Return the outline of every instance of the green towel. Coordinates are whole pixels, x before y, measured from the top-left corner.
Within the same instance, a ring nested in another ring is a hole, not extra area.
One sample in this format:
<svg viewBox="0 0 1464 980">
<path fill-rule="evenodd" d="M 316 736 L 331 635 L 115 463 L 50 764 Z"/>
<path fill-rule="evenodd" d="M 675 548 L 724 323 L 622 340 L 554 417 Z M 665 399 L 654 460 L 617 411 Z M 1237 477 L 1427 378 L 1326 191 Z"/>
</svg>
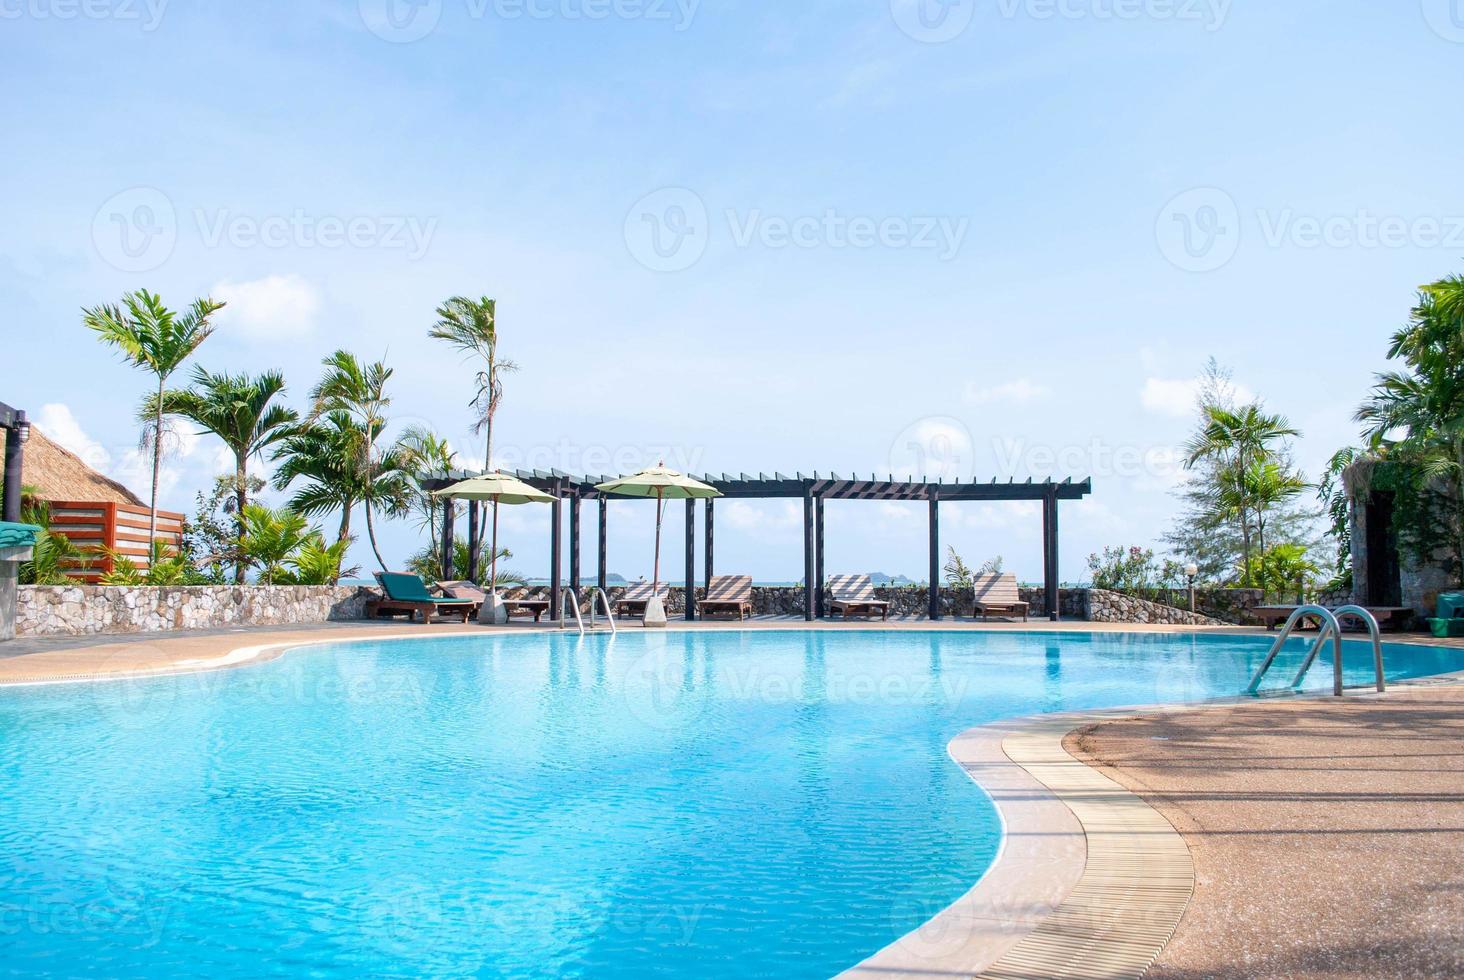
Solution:
<svg viewBox="0 0 1464 980">
<path fill-rule="evenodd" d="M 33 546 L 37 535 L 44 531 L 41 527 L 25 524 L 0 522 L 0 548 L 27 548 Z"/>
</svg>

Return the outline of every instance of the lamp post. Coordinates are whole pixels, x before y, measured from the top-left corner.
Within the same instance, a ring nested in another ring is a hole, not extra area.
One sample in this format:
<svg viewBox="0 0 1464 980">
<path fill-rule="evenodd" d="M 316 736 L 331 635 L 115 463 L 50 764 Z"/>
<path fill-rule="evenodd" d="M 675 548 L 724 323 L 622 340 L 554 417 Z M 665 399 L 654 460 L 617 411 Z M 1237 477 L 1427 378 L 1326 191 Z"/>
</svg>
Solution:
<svg viewBox="0 0 1464 980">
<path fill-rule="evenodd" d="M 1189 611 L 1193 614 L 1196 610 L 1196 599 L 1195 582 L 1199 572 L 1199 567 L 1193 563 L 1189 563 L 1184 569 L 1188 582 Z"/>
<path fill-rule="evenodd" d="M 3 418 L 8 432 L 4 454 L 3 499 L 0 503 L 0 520 L 18 523 L 20 514 L 24 446 L 29 440 L 31 428 L 25 412 L 11 409 L 7 406 L 0 406 L 4 408 Z"/>
</svg>

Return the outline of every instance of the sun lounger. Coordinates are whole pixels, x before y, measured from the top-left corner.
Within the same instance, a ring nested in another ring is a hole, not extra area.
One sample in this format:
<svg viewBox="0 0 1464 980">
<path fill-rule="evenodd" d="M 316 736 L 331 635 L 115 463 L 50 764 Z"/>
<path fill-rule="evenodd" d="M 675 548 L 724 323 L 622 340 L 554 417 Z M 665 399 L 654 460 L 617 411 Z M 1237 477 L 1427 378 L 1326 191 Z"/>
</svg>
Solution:
<svg viewBox="0 0 1464 980">
<path fill-rule="evenodd" d="M 829 578 L 827 588 L 829 595 L 830 612 L 840 614 L 846 619 L 853 615 L 872 616 L 878 613 L 884 621 L 888 619 L 889 603 L 876 598 L 873 583 L 868 575 L 834 575 Z"/>
<path fill-rule="evenodd" d="M 645 617 L 647 605 L 652 596 L 652 584 L 646 580 L 629 586 L 624 595 L 616 602 L 616 616 L 633 619 Z M 661 583 L 656 591 L 665 606 L 669 597 L 669 585 Z"/>
<path fill-rule="evenodd" d="M 500 595 L 500 599 L 508 616 L 532 616 L 535 622 L 540 622 L 544 614 L 548 612 L 551 603 L 546 599 L 511 598 Z M 438 582 L 437 585 L 447 597 L 474 600 L 480 606 L 488 600 L 488 595 L 482 588 L 471 582 L 457 581 L 453 582 Z"/>
<path fill-rule="evenodd" d="M 405 614 L 413 620 L 420 614 L 424 622 L 430 622 L 434 614 L 459 617 L 464 624 L 478 609 L 478 604 L 470 599 L 437 598 L 430 594 L 420 578 L 414 574 L 379 572 L 374 574 L 384 593 L 382 598 L 368 600 L 366 607 L 367 618 Z"/>
<path fill-rule="evenodd" d="M 992 615 L 1011 617 L 1020 615 L 1025 623 L 1028 619 L 1029 604 L 1021 599 L 1015 575 L 992 574 L 976 575 L 972 581 L 975 601 L 975 614 L 988 621 Z"/>
<path fill-rule="evenodd" d="M 751 576 L 715 576 L 709 581 L 706 593 L 706 597 L 698 603 L 698 607 L 704 615 L 719 613 L 735 614 L 739 621 L 751 616 L 753 611 L 753 580 Z"/>
</svg>

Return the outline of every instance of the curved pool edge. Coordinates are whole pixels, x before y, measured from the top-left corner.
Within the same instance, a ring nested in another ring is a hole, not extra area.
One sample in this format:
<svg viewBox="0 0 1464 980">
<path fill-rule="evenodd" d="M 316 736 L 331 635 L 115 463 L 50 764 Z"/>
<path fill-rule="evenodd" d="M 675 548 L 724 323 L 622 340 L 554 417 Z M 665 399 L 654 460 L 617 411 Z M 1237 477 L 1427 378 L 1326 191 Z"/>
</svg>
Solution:
<svg viewBox="0 0 1464 980">
<path fill-rule="evenodd" d="M 991 799 L 1002 822 L 1003 840 L 994 861 L 968 893 L 914 930 L 839 976 L 841 980 L 926 980 L 933 976 L 1013 978 L 1072 974 L 1141 977 L 1176 933 L 1194 891 L 1194 867 L 1187 842 L 1167 819 L 1143 799 L 1066 750 L 1067 736 L 1092 726 L 1122 719 L 1257 703 L 1256 697 L 1240 696 L 1201 701 L 1145 705 L 1028 716 L 989 723 L 960 733 L 948 746 L 949 755 Z M 1464 670 L 1389 683 L 1389 689 L 1464 683 Z M 1326 692 L 1286 695 L 1286 700 L 1331 700 Z M 1386 693 L 1352 691 L 1352 698 L 1385 698 Z"/>
</svg>

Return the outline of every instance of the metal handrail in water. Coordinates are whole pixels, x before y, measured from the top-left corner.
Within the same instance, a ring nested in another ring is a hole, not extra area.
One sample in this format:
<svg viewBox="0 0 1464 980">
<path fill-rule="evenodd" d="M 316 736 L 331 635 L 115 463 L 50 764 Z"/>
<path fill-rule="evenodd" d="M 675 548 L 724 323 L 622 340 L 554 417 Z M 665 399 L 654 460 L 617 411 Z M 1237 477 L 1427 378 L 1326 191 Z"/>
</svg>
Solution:
<svg viewBox="0 0 1464 980">
<path fill-rule="evenodd" d="M 611 628 L 612 634 L 618 633 L 618 628 L 615 621 L 608 596 L 607 590 L 602 589 L 596 589 L 596 597 L 603 606 L 607 620 Z M 592 604 L 591 614 L 592 618 L 592 623 L 595 613 L 595 606 Z"/>
<path fill-rule="evenodd" d="M 1337 619 L 1331 610 L 1319 605 L 1302 605 L 1291 614 L 1265 659 L 1253 678 L 1247 690 L 1248 694 L 1256 694 L 1265 675 L 1300 621 L 1307 616 L 1316 616 L 1323 624 L 1316 642 L 1311 648 L 1305 660 L 1302 675 L 1308 669 L 1330 634 L 1335 642 L 1334 656 L 1336 663 L 1335 687 L 1337 696 L 1341 696 L 1341 663 L 1342 643 Z"/>
<path fill-rule="evenodd" d="M 565 612 L 565 601 L 566 595 L 573 601 L 569 603 L 569 608 L 572 609 L 579 633 L 583 635 L 586 631 L 579 607 L 579 597 L 573 588 L 563 588 L 557 598 L 560 604 L 559 615 L 559 629 L 568 629 L 568 618 Z"/>
<path fill-rule="evenodd" d="M 1386 692 L 1385 672 L 1379 624 L 1373 615 L 1362 606 L 1348 605 L 1332 610 L 1316 605 L 1307 605 L 1298 608 L 1288 620 L 1262 665 L 1253 678 L 1247 693 L 1254 694 L 1258 692 L 1262 679 L 1299 622 L 1307 616 L 1316 616 L 1322 623 L 1316 642 L 1312 645 L 1289 686 L 1294 689 L 1298 688 L 1328 640 L 1334 643 L 1334 663 L 1333 668 L 1334 696 L 1341 697 L 1344 692 L 1343 663 L 1343 641 L 1340 620 L 1346 617 L 1358 619 L 1367 627 L 1373 644 L 1377 692 Z"/>
</svg>

